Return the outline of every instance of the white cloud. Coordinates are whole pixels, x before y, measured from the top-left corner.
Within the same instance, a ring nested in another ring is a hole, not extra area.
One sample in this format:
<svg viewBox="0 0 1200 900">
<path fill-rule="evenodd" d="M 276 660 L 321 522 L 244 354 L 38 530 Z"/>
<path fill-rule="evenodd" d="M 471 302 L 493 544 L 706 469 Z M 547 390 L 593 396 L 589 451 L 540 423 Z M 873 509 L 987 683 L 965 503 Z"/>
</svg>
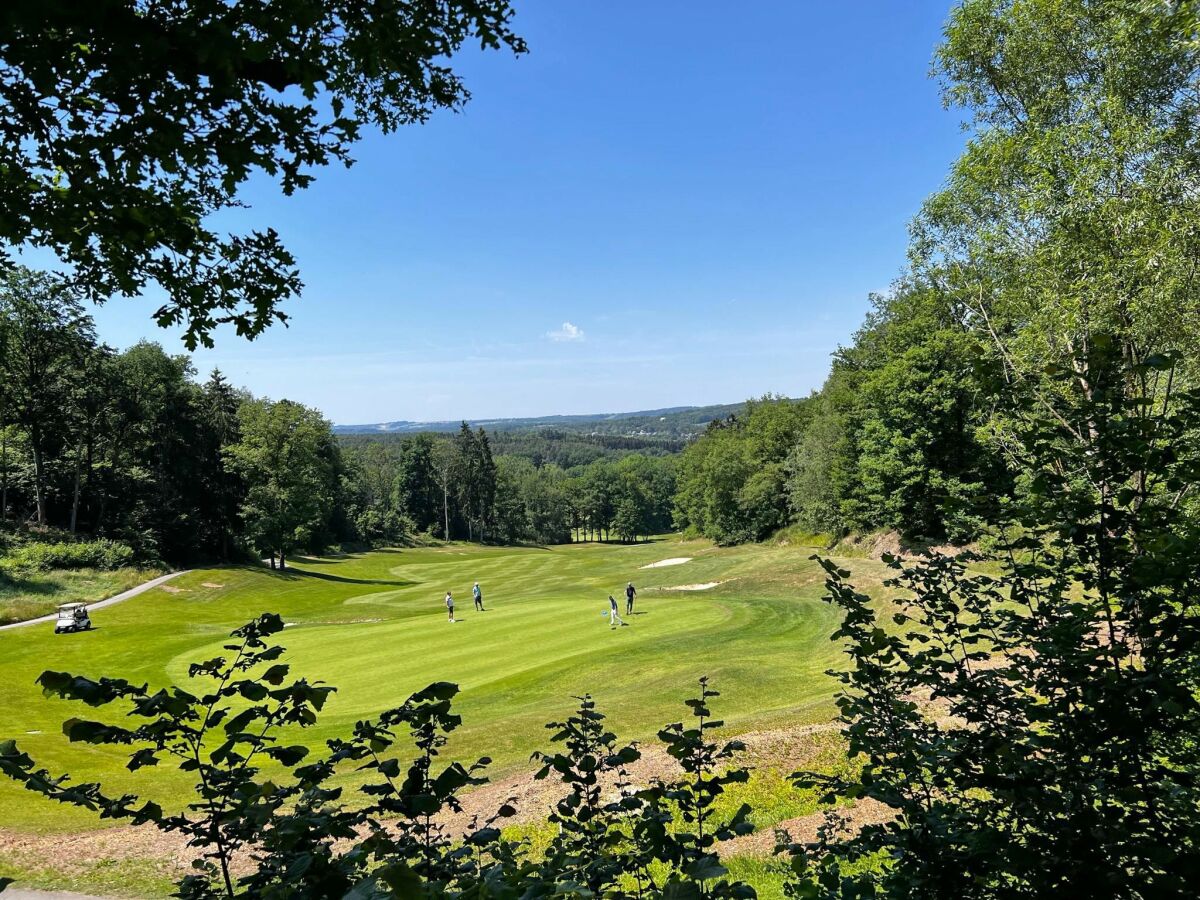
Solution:
<svg viewBox="0 0 1200 900">
<path fill-rule="evenodd" d="M 577 341 L 582 341 L 584 338 L 584 331 L 577 326 L 569 322 L 564 322 L 560 329 L 548 332 L 547 337 L 556 342 Z"/>
</svg>

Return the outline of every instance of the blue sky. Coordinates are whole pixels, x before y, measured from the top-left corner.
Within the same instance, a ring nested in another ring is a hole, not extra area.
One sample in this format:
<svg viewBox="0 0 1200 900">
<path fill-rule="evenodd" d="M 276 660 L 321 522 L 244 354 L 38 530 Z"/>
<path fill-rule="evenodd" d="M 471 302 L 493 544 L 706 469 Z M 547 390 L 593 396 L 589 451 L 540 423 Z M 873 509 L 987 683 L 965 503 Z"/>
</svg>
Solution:
<svg viewBox="0 0 1200 900">
<path fill-rule="evenodd" d="M 354 168 L 323 171 L 312 188 L 290 199 L 260 182 L 249 187 L 238 227 L 274 225 L 298 257 L 307 290 L 288 307 L 292 323 L 250 344 L 227 332 L 194 359 L 202 374 L 216 365 L 256 393 L 314 404 L 336 422 L 584 413 L 734 401 L 772 391 L 798 397 L 821 385 L 832 353 L 861 323 L 869 292 L 885 288 L 904 265 L 907 221 L 938 186 L 963 144 L 959 113 L 944 111 L 929 66 L 949 3 L 864 0 L 854 3 L 687 0 L 516 0 L 518 27 L 531 49 L 521 58 L 471 52 L 458 61 L 474 96 L 466 110 L 390 136 L 370 135 L 358 148 Z M 114 301 L 96 312 L 101 338 L 120 347 L 147 336 L 182 351 L 177 335 L 153 326 L 151 299 Z"/>
</svg>

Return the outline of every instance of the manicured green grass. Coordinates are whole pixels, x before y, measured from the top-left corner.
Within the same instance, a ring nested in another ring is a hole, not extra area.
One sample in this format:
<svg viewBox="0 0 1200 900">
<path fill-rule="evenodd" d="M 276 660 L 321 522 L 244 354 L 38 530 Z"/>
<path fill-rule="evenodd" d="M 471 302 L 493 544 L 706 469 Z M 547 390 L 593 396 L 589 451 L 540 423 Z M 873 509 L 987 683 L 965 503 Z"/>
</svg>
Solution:
<svg viewBox="0 0 1200 900">
<path fill-rule="evenodd" d="M 830 719 L 832 684 L 824 670 L 840 664 L 839 648 L 829 640 L 837 613 L 821 600 L 823 574 L 804 547 L 756 546 L 718 549 L 705 542 L 668 540 L 638 545 L 579 545 L 551 548 L 420 548 L 300 561 L 285 574 L 249 567 L 197 571 L 96 615 L 96 632 L 56 637 L 48 625 L 0 633 L 0 738 L 12 737 L 52 772 L 69 771 L 76 780 L 102 779 L 111 791 L 133 791 L 175 806 L 186 796 L 188 779 L 163 767 L 129 774 L 119 750 L 69 744 L 59 731 L 64 718 L 94 711 L 43 697 L 33 681 L 46 667 L 91 676 L 120 676 L 157 685 L 185 680 L 188 663 L 217 655 L 228 631 L 265 610 L 279 612 L 290 625 L 280 637 L 295 672 L 339 687 L 319 724 L 298 736 L 310 745 L 347 732 L 357 719 L 373 716 L 433 680 L 459 682 L 464 723 L 449 749 L 458 759 L 493 756 L 493 777 L 527 769 L 530 751 L 546 745 L 545 722 L 568 714 L 578 693 L 591 692 L 622 738 L 648 740 L 663 723 L 679 719 L 700 675 L 707 674 L 722 692 L 717 709 L 731 732 Z M 89 815 L 42 800 L 0 780 L 0 829 L 42 832 L 94 828 L 98 823 Z M 611 630 L 602 615 L 610 592 L 619 598 L 628 579 L 639 587 L 637 610 L 628 627 Z M 848 562 L 863 589 L 876 589 L 885 569 L 871 560 Z M 460 622 L 448 624 L 441 598 L 448 587 L 455 591 Z M 725 583 L 706 592 L 665 591 L 664 587 L 717 581 Z M 473 611 L 469 585 L 478 578 L 489 610 Z M 686 556 L 695 558 L 682 565 L 641 570 L 648 562 Z"/>
<path fill-rule="evenodd" d="M 53 612 L 59 604 L 75 601 L 93 602 L 106 599 L 147 581 L 163 573 L 163 569 L 127 568 L 113 571 L 104 571 L 91 569 L 61 570 L 23 574 L 8 573 L 0 579 L 0 625 L 38 617 Z"/>
</svg>

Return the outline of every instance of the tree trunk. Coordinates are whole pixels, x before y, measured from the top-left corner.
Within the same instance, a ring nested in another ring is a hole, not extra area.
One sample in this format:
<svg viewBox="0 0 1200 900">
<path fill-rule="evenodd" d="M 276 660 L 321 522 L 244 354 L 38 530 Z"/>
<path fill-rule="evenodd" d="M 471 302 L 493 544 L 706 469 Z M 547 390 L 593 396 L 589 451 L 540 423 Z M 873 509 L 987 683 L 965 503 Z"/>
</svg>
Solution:
<svg viewBox="0 0 1200 900">
<path fill-rule="evenodd" d="M 74 466 L 74 476 L 73 495 L 69 529 L 72 534 L 76 533 L 77 528 L 78 514 L 81 492 L 81 448 L 76 447 Z"/>
<path fill-rule="evenodd" d="M 35 490 L 37 513 L 37 524 L 44 527 L 47 523 L 47 517 L 45 491 L 44 463 L 39 439 L 33 435 L 33 455 L 35 471 Z"/>
<path fill-rule="evenodd" d="M 281 548 L 278 555 L 279 557 L 279 570 L 282 571 L 286 569 L 286 565 L 285 554 L 284 550 Z"/>
<path fill-rule="evenodd" d="M 450 533 L 448 507 L 448 481 L 443 483 L 444 518 L 444 540 L 450 541 Z"/>
<path fill-rule="evenodd" d="M 100 493 L 100 501 L 93 527 L 98 531 L 103 527 L 106 517 L 109 490 L 103 489 Z M 120 471 L 119 460 L 119 448 L 124 438 L 124 433 L 114 435 L 113 446 L 109 463 L 109 471 L 113 473 Z"/>
<path fill-rule="evenodd" d="M 0 426 L 0 522 L 7 521 L 8 468 L 7 461 L 7 426 Z"/>
</svg>

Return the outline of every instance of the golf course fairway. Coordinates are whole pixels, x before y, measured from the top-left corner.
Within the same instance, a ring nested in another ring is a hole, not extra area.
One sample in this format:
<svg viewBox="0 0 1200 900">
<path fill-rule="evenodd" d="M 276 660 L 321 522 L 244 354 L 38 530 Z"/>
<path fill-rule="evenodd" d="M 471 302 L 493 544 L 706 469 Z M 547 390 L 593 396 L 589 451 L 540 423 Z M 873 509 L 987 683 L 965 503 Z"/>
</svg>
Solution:
<svg viewBox="0 0 1200 900">
<path fill-rule="evenodd" d="M 151 686 L 186 682 L 189 663 L 217 655 L 229 631 L 264 611 L 278 612 L 289 625 L 279 637 L 293 672 L 339 688 L 316 726 L 297 733 L 294 739 L 314 747 L 436 680 L 454 681 L 463 689 L 456 706 L 465 721 L 447 751 L 465 762 L 485 754 L 493 757 L 492 777 L 528 770 L 530 751 L 547 746 L 546 722 L 567 715 L 576 694 L 592 693 L 622 739 L 650 740 L 660 726 L 679 719 L 700 675 L 708 675 L 722 695 L 716 708 L 730 733 L 831 719 L 833 683 L 824 671 L 840 664 L 838 646 L 828 639 L 837 624 L 836 611 L 822 600 L 823 575 L 809 547 L 756 545 L 728 548 L 672 538 L 634 545 L 581 544 L 547 548 L 492 548 L 467 545 L 393 550 L 297 560 L 286 573 L 250 566 L 197 570 L 97 614 L 93 633 L 58 636 L 45 624 L 0 633 L 0 738 L 12 738 L 52 773 L 68 772 L 75 781 L 102 780 L 110 793 L 128 791 L 173 806 L 186 801 L 190 780 L 166 765 L 131 774 L 123 767 L 128 755 L 112 748 L 70 744 L 61 734 L 62 721 L 72 716 L 106 717 L 106 711 L 43 697 L 34 680 L 44 669 L 149 682 Z M 0 831 L 35 833 L 82 831 L 102 827 L 93 815 L 53 803 L 0 779 Z M 625 627 L 610 629 L 605 613 L 609 593 L 621 600 L 628 580 L 639 588 L 636 609 Z M 876 592 L 885 568 L 875 561 L 845 560 L 861 589 Z M 454 590 L 459 621 L 449 624 L 442 600 L 446 590 Z M 476 579 L 483 588 L 486 612 L 474 611 L 469 590 Z M 686 563 L 648 567 L 656 561 L 687 559 Z"/>
</svg>

